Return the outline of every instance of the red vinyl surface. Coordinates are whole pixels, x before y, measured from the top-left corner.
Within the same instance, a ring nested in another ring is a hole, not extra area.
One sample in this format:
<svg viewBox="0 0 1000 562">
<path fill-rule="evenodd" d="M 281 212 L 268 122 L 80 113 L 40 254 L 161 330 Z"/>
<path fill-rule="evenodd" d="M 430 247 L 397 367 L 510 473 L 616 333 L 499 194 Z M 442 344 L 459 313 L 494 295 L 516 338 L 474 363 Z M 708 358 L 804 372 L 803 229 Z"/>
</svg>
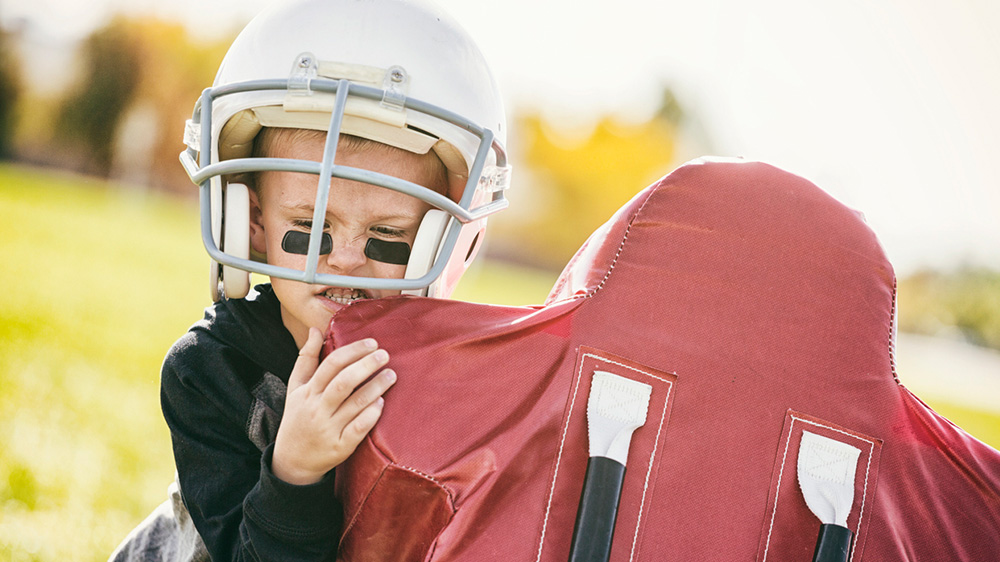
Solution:
<svg viewBox="0 0 1000 562">
<path fill-rule="evenodd" d="M 804 429 L 860 448 L 849 526 L 854 533 L 851 561 L 983 561 L 1000 559 L 1000 453 L 976 440 L 931 410 L 899 382 L 893 362 L 896 279 L 876 238 L 861 217 L 806 180 L 765 164 L 735 160 L 700 160 L 683 166 L 637 195 L 590 238 L 564 270 L 544 306 L 506 307 L 409 297 L 355 303 L 340 312 L 330 327 L 328 347 L 372 335 L 388 350 L 399 380 L 387 394 L 383 418 L 349 461 L 337 469 L 337 487 L 346 509 L 341 560 L 566 561 L 588 455 L 586 408 L 590 377 L 596 369 L 643 381 L 653 387 L 647 422 L 633 436 L 612 549 L 614 561 L 810 561 L 821 522 L 807 509 L 795 476 L 798 444 Z"/>
</svg>

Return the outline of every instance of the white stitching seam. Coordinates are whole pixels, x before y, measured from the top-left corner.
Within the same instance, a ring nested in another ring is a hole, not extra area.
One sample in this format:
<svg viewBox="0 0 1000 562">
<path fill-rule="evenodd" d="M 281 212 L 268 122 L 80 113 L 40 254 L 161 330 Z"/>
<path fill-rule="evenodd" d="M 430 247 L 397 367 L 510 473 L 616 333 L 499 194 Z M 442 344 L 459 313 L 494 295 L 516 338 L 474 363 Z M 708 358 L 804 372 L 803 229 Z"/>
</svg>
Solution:
<svg viewBox="0 0 1000 562">
<path fill-rule="evenodd" d="M 455 499 L 450 489 L 432 475 L 424 472 L 412 467 L 396 464 L 391 465 L 415 474 L 434 483 L 437 486 L 445 491 L 452 506 L 452 510 L 454 511 Z"/>
<path fill-rule="evenodd" d="M 897 385 L 902 385 L 896 369 L 895 350 L 896 344 L 894 334 L 896 332 L 897 296 L 897 284 L 894 276 L 893 278 L 892 293 L 892 302 L 890 314 L 890 322 L 888 338 L 888 353 L 889 365 L 893 378 Z"/>
<path fill-rule="evenodd" d="M 593 297 L 605 284 L 611 275 L 628 239 L 629 234 L 633 223 L 642 212 L 653 195 L 663 187 L 661 183 L 657 183 L 649 192 L 639 207 L 631 217 L 627 225 L 623 234 L 622 240 L 610 265 L 605 275 L 599 283 L 590 291 L 581 295 L 574 295 L 570 297 L 549 303 L 550 306 L 556 302 L 569 301 L 579 299 L 585 299 Z M 553 289 L 553 293 L 558 293 L 566 283 L 565 279 L 559 281 L 558 286 L 558 290 Z M 574 264 L 579 254 L 576 254 L 571 260 L 570 264 Z"/>
<path fill-rule="evenodd" d="M 537 555 L 536 562 L 540 562 L 543 549 L 548 520 L 565 442 L 570 420 L 572 416 L 580 383 L 582 379 L 582 372 L 586 357 L 595 358 L 601 361 L 634 371 L 668 384 L 667 391 L 653 449 L 649 458 L 649 465 L 646 476 L 635 529 L 630 556 L 630 561 L 634 559 L 636 544 L 651 473 L 670 398 L 673 382 L 641 370 L 592 353 L 585 353 L 581 358 L 569 410 L 564 425 L 549 493 Z"/>
<path fill-rule="evenodd" d="M 775 491 L 775 496 L 763 558 L 761 562 L 766 562 L 768 549 L 777 509 L 783 472 L 791 439 L 794 432 L 794 425 L 796 421 L 800 421 L 846 435 L 855 439 L 869 443 L 868 460 L 865 473 L 865 481 L 857 527 L 858 531 L 854 535 L 851 556 L 852 561 L 856 553 L 856 544 L 859 537 L 865 511 L 866 497 L 872 457 L 875 447 L 875 442 L 833 427 L 791 415 L 792 420 L 782 456 L 782 462 Z"/>
</svg>

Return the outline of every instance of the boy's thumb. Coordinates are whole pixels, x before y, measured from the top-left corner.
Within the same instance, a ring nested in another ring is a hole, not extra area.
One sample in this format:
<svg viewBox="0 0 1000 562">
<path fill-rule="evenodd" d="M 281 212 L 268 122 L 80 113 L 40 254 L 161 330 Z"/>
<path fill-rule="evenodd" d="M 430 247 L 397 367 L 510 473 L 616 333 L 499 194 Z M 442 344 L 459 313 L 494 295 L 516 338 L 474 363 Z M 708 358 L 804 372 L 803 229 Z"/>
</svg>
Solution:
<svg viewBox="0 0 1000 562">
<path fill-rule="evenodd" d="M 319 330 L 315 328 L 310 328 L 307 341 L 300 350 L 294 366 L 289 378 L 288 387 L 289 392 L 308 382 L 316 370 L 319 363 L 319 357 L 321 349 L 323 345 L 323 337 Z"/>
<path fill-rule="evenodd" d="M 331 318 L 326 334 L 323 341 L 319 357 L 319 361 L 323 361 L 328 355 L 334 351 L 335 347 L 333 336 L 334 319 Z"/>
</svg>

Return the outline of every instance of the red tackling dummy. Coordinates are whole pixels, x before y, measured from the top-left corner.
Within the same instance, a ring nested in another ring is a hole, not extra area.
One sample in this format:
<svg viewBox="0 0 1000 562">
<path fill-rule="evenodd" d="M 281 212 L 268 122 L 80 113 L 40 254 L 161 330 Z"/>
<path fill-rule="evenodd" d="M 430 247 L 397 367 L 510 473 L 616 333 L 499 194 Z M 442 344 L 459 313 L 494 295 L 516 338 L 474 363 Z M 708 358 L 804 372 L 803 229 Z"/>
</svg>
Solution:
<svg viewBox="0 0 1000 562">
<path fill-rule="evenodd" d="M 337 471 L 338 493 L 346 508 L 341 560 L 566 561 L 588 458 L 586 406 L 592 373 L 599 369 L 653 386 L 646 423 L 633 434 L 611 553 L 613 561 L 810 561 L 821 523 L 807 506 L 796 478 L 797 457 L 804 430 L 859 449 L 848 527 L 854 532 L 849 560 L 990 560 L 1000 554 L 1000 453 L 976 440 L 931 410 L 903 386 L 894 371 L 895 281 L 890 264 L 864 220 L 806 180 L 758 162 L 701 160 L 685 165 L 637 195 L 589 239 L 564 270 L 543 307 L 505 307 L 408 297 L 359 302 L 342 310 L 331 325 L 327 348 L 371 336 L 389 351 L 399 382 L 387 393 L 384 414 L 372 433 Z"/>
</svg>

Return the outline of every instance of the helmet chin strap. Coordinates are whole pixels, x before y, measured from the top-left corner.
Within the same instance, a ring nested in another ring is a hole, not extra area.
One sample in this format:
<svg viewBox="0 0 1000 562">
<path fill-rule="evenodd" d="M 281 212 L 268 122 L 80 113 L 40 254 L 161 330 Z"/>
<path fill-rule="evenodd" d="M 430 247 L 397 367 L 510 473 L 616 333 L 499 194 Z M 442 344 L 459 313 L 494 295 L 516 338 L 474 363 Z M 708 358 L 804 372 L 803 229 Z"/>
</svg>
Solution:
<svg viewBox="0 0 1000 562">
<path fill-rule="evenodd" d="M 222 205 L 225 209 L 221 219 L 222 240 L 218 247 L 224 252 L 237 258 L 248 259 L 250 254 L 249 216 L 250 212 L 249 191 L 246 185 L 239 183 L 229 183 L 222 192 Z M 227 298 L 243 298 L 249 293 L 250 283 L 250 272 L 228 266 L 221 266 L 213 261 L 211 282 L 213 286 L 212 292 L 214 300 L 220 300 L 223 295 Z M 218 288 L 220 278 L 222 287 L 221 294 Z"/>
<path fill-rule="evenodd" d="M 417 231 L 403 279 L 415 279 L 421 277 L 429 271 L 439 251 L 450 216 L 446 213 L 437 209 L 432 209 L 427 211 Z M 439 277 L 427 287 L 422 289 L 404 290 L 402 294 L 421 296 L 439 297 L 443 280 Z"/>
</svg>

